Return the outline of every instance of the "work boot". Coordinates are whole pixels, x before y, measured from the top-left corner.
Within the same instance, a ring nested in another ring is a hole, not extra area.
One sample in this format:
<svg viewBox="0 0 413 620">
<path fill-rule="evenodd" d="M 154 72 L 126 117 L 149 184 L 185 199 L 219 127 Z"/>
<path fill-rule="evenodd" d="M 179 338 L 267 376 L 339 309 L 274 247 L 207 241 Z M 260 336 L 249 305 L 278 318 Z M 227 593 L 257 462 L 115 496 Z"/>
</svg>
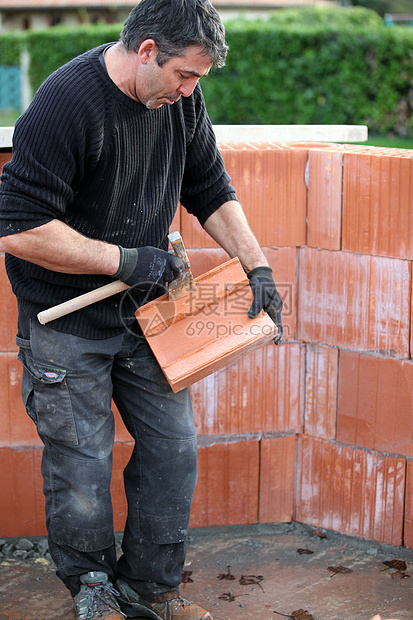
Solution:
<svg viewBox="0 0 413 620">
<path fill-rule="evenodd" d="M 108 578 L 106 573 L 99 571 L 95 571 L 82 575 L 80 578 L 82 585 L 78 594 L 73 597 L 74 601 L 75 616 L 77 620 L 93 620 L 103 618 L 106 620 L 124 620 L 125 614 L 121 611 L 116 598 L 119 594 L 114 588 Z"/>
<path fill-rule="evenodd" d="M 127 617 L 140 618 L 151 618 L 155 620 L 214 620 L 210 612 L 193 603 L 181 598 L 178 591 L 169 592 L 160 596 L 165 600 L 161 600 L 154 602 L 149 602 L 132 589 L 125 581 L 119 578 L 116 582 L 116 586 L 121 595 L 121 602 L 122 608 L 127 612 Z M 122 600 L 125 600 L 126 605 L 124 608 Z"/>
</svg>

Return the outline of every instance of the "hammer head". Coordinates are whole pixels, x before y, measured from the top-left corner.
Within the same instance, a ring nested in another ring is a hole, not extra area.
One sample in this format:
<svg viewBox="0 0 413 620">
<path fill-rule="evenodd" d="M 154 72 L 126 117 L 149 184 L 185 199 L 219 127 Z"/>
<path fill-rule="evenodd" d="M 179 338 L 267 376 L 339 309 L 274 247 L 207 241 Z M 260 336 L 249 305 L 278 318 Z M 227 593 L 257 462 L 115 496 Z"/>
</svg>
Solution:
<svg viewBox="0 0 413 620">
<path fill-rule="evenodd" d="M 184 263 L 184 272 L 182 276 L 172 281 L 168 287 L 170 300 L 175 300 L 189 293 L 196 291 L 196 285 L 191 271 L 190 264 L 180 233 L 176 231 L 168 235 L 172 247 L 174 252 Z"/>
</svg>

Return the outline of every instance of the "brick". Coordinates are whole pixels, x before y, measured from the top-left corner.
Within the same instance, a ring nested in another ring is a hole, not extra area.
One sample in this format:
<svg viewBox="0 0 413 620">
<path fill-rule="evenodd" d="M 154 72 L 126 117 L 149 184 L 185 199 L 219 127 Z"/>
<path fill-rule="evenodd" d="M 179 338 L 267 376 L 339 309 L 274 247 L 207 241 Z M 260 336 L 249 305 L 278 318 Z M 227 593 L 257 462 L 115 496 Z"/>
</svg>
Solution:
<svg viewBox="0 0 413 620">
<path fill-rule="evenodd" d="M 305 170 L 307 162 L 307 151 L 263 143 L 258 145 L 240 143 L 230 145 L 226 144 L 219 145 L 226 167 L 251 227 L 260 244 L 264 246 L 300 246 L 306 243 L 306 227 L 307 189 L 305 183 Z M 216 247 L 216 245 L 203 229 L 195 218 L 182 209 L 181 214 L 181 232 L 186 248 Z"/>
<path fill-rule="evenodd" d="M 357 350 L 379 352 L 396 357 L 409 357 L 411 292 L 411 263 L 407 261 L 341 252 L 334 252 L 302 247 L 299 251 L 299 273 L 300 291 L 298 307 L 298 336 L 302 340 Z"/>
<path fill-rule="evenodd" d="M 406 496 L 405 511 L 404 534 L 404 539 L 403 544 L 407 547 L 413 549 L 413 461 L 407 461 Z"/>
<path fill-rule="evenodd" d="M 249 318 L 247 313 L 252 301 L 252 292 L 247 278 L 238 259 L 235 258 L 196 278 L 196 291 L 171 301 L 168 293 L 137 309 L 135 314 L 152 350 L 168 381 L 174 391 L 180 390 L 273 340 L 276 332 L 275 324 L 266 313 L 262 312 L 254 319 Z"/>
<path fill-rule="evenodd" d="M 309 150 L 309 157 L 308 217 L 308 246 L 313 247 L 334 250 L 341 250 L 341 221 L 342 199 L 342 167 L 343 154 L 339 152 L 334 152 L 323 150 Z"/>
<path fill-rule="evenodd" d="M 294 501 L 294 481 L 296 436 L 261 439 L 260 462 L 259 523 L 278 522 L 289 522 L 293 519 Z"/>
<path fill-rule="evenodd" d="M 343 199 L 343 250 L 404 259 L 413 259 L 413 220 L 411 206 L 413 202 L 413 151 L 393 149 L 377 149 L 373 150 L 348 152 L 344 154 Z"/>
<path fill-rule="evenodd" d="M 302 435 L 298 441 L 297 476 L 295 520 L 347 534 L 398 546 L 402 544 L 405 478 L 405 459 L 384 455 L 380 453 L 356 449 L 320 439 Z"/>
<path fill-rule="evenodd" d="M 252 353 L 226 368 L 194 384 L 190 387 L 197 431 L 200 435 L 213 435 L 236 436 L 251 433 L 298 433 L 303 431 L 302 412 L 304 392 L 304 372 L 305 348 L 298 343 L 285 344 L 277 347 L 272 343 Z"/>
<path fill-rule="evenodd" d="M 412 279 L 412 262 L 371 256 L 370 274 L 370 298 L 369 303 L 370 307 L 369 320 L 369 345 L 366 349 L 384 354 L 388 353 L 395 357 L 409 357 L 409 343 L 408 332 L 411 319 L 409 312 L 409 291 Z"/>
<path fill-rule="evenodd" d="M 35 425 L 26 413 L 21 396 L 21 386 L 22 366 L 16 357 L 16 353 L 0 353 L 0 391 L 2 395 L 0 402 L 0 446 L 25 446 L 42 445 L 37 433 Z"/>
<path fill-rule="evenodd" d="M 0 512 L 0 528 L 1 536 L 8 537 L 33 536 L 46 534 L 44 504 L 44 497 L 42 491 L 42 480 L 40 470 L 42 451 L 41 447 L 0 448 L 0 470 L 2 474 L 0 478 L 0 491 L 2 499 L 2 508 Z"/>
<path fill-rule="evenodd" d="M 357 353 L 344 350 L 340 352 L 337 427 L 337 440 L 354 445 L 413 457 L 413 362 Z"/>
<path fill-rule="evenodd" d="M 271 344 L 268 348 L 269 359 L 274 358 L 274 362 L 277 361 L 277 365 L 274 364 L 274 374 L 262 372 L 261 384 L 263 408 L 264 413 L 262 425 L 262 432 L 302 432 L 303 424 L 304 373 L 305 367 L 305 347 L 299 343 L 286 344 L 276 347 Z M 256 379 L 258 386 L 258 375 Z"/>
<path fill-rule="evenodd" d="M 200 249 L 188 249 L 187 253 L 190 263 L 192 273 L 195 278 L 205 273 L 226 262 L 229 258 L 228 254 L 221 248 L 204 248 Z"/>
<path fill-rule="evenodd" d="M 5 258 L 3 253 L 0 253 L 0 316 L 2 317 L 0 323 L 0 352 L 11 351 L 16 351 L 17 347 L 15 342 L 15 338 L 17 331 L 17 301 L 12 291 L 10 283 L 5 270 Z"/>
<path fill-rule="evenodd" d="M 321 142 L 311 141 L 307 142 L 303 141 L 304 142 L 284 142 L 280 143 L 292 148 L 302 150 L 304 149 L 307 152 L 314 150 L 321 150 L 319 149 L 335 151 L 337 150 L 341 150 L 343 145 L 335 143 L 327 142 Z"/>
<path fill-rule="evenodd" d="M 198 479 L 193 502 L 190 526 L 197 527 L 219 525 L 233 525 L 254 523 L 258 521 L 259 451 L 259 441 L 242 441 L 234 443 L 219 443 L 198 449 Z"/>
<path fill-rule="evenodd" d="M 119 412 L 114 402 L 112 401 L 111 409 L 114 415 L 115 427 L 115 442 L 127 442 L 131 441 L 131 436 L 125 426 L 123 422 Z"/>
<path fill-rule="evenodd" d="M 338 361 L 338 349 L 319 345 L 310 344 L 307 348 L 306 359 L 305 417 L 305 434 L 326 439 L 334 439 L 336 428 Z"/>
<path fill-rule="evenodd" d="M 10 161 L 12 157 L 12 154 L 11 149 L 9 152 L 5 151 L 4 152 L 0 152 L 0 173 L 1 171 L 3 166 L 6 162 Z"/>
</svg>

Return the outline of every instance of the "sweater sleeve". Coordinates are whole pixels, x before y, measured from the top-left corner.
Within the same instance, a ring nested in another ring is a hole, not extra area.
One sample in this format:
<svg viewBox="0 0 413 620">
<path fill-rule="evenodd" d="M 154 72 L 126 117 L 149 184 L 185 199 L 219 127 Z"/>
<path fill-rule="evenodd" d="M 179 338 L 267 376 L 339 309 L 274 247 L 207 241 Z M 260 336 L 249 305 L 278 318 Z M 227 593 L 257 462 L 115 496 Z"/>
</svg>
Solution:
<svg viewBox="0 0 413 620">
<path fill-rule="evenodd" d="M 217 147 L 216 140 L 210 119 L 207 113 L 201 89 L 198 84 L 192 96 L 185 101 L 184 113 L 188 136 L 187 153 L 184 176 L 181 191 L 181 202 L 188 212 L 195 215 L 203 226 L 210 215 L 228 200 L 237 200 L 235 190 L 230 184 L 230 177 L 226 171 L 222 157 Z"/>
<path fill-rule="evenodd" d="M 56 218 L 64 220 L 67 206 L 73 202 L 77 183 L 82 177 L 87 156 L 85 152 L 87 116 L 80 92 L 72 87 L 71 76 L 74 70 L 62 68 L 50 76 L 40 88 L 27 110 L 16 123 L 13 139 L 13 158 L 3 168 L 0 187 L 0 236 L 17 233 L 34 228 Z"/>
</svg>

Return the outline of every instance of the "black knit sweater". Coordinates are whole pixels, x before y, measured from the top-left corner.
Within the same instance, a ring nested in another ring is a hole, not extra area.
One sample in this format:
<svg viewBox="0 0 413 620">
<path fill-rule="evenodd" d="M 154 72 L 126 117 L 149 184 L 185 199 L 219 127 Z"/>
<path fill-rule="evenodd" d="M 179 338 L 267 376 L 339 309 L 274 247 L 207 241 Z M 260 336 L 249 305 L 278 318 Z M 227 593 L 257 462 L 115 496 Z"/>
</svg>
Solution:
<svg viewBox="0 0 413 620">
<path fill-rule="evenodd" d="M 202 223 L 227 200 L 236 199 L 219 153 L 199 84 L 191 96 L 176 103 L 152 110 L 126 96 L 111 80 L 98 60 L 104 45 L 74 59 L 51 75 L 40 88 L 29 107 L 15 125 L 12 161 L 4 166 L 0 188 L 0 237 L 31 229 L 58 218 L 85 236 L 130 248 L 151 245 L 167 249 L 167 235 L 179 201 Z M 6 267 L 13 289 L 24 312 L 34 319 L 39 311 L 110 282 L 112 278 L 98 275 L 69 275 L 48 270 L 6 254 Z M 124 322 L 133 323 L 136 306 L 142 303 L 142 298 L 114 296 L 53 322 L 49 326 L 58 330 L 93 339 L 113 336 L 119 333 Z"/>
</svg>

